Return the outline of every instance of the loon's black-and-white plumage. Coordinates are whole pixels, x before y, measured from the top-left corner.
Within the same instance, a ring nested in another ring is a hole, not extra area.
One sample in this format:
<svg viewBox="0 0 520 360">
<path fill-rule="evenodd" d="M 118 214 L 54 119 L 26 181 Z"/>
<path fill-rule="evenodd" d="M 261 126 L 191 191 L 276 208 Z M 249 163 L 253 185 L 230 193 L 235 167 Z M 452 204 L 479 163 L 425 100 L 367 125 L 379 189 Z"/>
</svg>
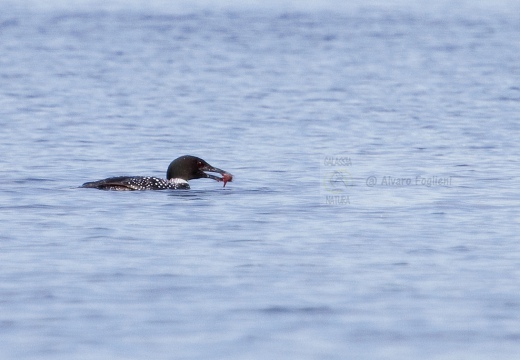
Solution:
<svg viewBox="0 0 520 360">
<path fill-rule="evenodd" d="M 163 179 L 155 177 L 135 176 L 125 176 L 113 177 L 97 181 L 84 183 L 81 187 L 86 188 L 95 188 L 103 190 L 155 190 L 178 189 L 190 189 L 188 180 L 202 178 L 210 178 L 219 181 L 223 181 L 225 186 L 227 182 L 232 181 L 232 175 L 223 170 L 212 166 L 202 159 L 191 155 L 186 155 L 178 158 L 171 162 L 167 171 L 167 178 Z M 217 176 L 205 173 L 204 171 L 222 174 L 222 178 Z"/>
</svg>

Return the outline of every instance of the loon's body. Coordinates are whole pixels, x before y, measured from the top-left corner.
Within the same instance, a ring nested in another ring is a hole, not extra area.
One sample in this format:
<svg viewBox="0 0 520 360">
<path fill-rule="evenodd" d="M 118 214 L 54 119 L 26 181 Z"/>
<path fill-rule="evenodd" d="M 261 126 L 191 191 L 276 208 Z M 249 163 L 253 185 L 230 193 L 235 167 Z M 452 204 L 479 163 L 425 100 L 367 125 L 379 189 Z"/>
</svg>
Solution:
<svg viewBox="0 0 520 360">
<path fill-rule="evenodd" d="M 88 188 L 95 188 L 105 190 L 155 190 L 178 189 L 189 189 L 190 187 L 187 181 L 182 179 L 172 179 L 168 180 L 155 177 L 133 176 L 134 177 L 126 176 L 120 176 L 97 181 L 84 183 L 81 187 Z"/>
<path fill-rule="evenodd" d="M 219 181 L 223 181 L 225 186 L 227 182 L 232 181 L 232 175 L 222 170 L 212 166 L 202 159 L 190 155 L 186 155 L 178 158 L 171 162 L 167 171 L 167 179 L 163 179 L 155 177 L 135 176 L 125 176 L 113 177 L 97 181 L 84 183 L 81 187 L 86 188 L 95 188 L 103 190 L 116 190 L 121 191 L 144 190 L 188 189 L 190 188 L 188 180 L 202 178 L 210 178 Z M 207 174 L 203 171 L 220 173 L 223 177 L 221 178 L 214 175 Z"/>
</svg>

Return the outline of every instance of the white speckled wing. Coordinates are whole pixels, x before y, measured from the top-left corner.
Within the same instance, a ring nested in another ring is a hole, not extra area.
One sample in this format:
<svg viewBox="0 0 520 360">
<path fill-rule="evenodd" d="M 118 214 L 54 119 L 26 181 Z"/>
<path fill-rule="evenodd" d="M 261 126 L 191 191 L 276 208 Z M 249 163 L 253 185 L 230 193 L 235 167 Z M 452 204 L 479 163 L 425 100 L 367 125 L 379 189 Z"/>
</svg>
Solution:
<svg viewBox="0 0 520 360">
<path fill-rule="evenodd" d="M 115 177 L 93 182 L 83 184 L 83 187 L 96 188 L 104 190 L 155 190 L 178 189 L 190 189 L 188 182 L 182 179 L 170 179 L 170 180 L 152 177 L 135 176 L 137 177 L 121 176 L 123 177 Z"/>
</svg>

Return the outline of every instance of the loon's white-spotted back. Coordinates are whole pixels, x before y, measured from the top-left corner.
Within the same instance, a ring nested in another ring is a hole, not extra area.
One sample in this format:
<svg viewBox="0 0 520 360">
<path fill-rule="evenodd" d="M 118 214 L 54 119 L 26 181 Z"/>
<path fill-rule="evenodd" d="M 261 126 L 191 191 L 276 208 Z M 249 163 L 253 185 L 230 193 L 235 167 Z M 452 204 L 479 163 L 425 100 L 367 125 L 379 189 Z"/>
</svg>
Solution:
<svg viewBox="0 0 520 360">
<path fill-rule="evenodd" d="M 178 189 L 190 189 L 189 183 L 185 180 L 181 179 L 163 179 L 155 177 L 135 176 L 122 176 L 118 177 L 114 177 L 92 182 L 86 182 L 81 186 L 85 188 L 95 188 L 103 190 L 117 190 L 121 191 L 144 190 L 155 190 Z"/>
</svg>

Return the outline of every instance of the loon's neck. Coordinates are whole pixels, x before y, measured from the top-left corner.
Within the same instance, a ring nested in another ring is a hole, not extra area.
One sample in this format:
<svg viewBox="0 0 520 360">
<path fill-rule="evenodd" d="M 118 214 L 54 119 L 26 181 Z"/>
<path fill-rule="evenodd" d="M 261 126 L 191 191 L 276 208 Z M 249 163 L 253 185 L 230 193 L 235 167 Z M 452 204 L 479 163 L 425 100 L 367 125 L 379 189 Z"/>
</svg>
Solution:
<svg viewBox="0 0 520 360">
<path fill-rule="evenodd" d="M 174 178 L 167 180 L 169 182 L 176 185 L 183 184 L 188 184 L 188 181 L 187 181 L 183 179 L 177 178 Z"/>
</svg>

